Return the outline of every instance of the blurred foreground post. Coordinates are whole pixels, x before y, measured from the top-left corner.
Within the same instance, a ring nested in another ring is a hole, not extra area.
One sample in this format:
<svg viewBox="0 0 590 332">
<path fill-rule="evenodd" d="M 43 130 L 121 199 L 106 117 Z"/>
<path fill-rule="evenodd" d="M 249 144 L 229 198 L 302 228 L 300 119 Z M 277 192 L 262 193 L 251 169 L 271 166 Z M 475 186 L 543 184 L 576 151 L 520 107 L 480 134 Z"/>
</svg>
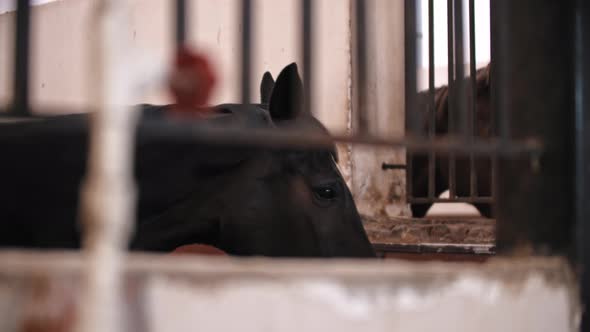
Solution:
<svg viewBox="0 0 590 332">
<path fill-rule="evenodd" d="M 81 218 L 83 230 L 83 243 L 86 267 L 83 271 L 83 293 L 77 330 L 86 332 L 97 331 L 107 331 L 112 332 L 124 330 L 121 300 L 122 262 L 135 215 L 134 204 L 136 194 L 132 178 L 132 162 L 136 115 L 130 108 L 135 80 L 135 72 L 130 51 L 131 41 L 126 38 L 128 29 L 127 1 L 119 0 L 102 0 L 97 2 L 90 32 L 92 40 L 91 44 L 91 72 L 89 76 L 93 103 L 96 111 L 91 117 L 89 154 L 86 177 L 81 189 Z"/>
</svg>

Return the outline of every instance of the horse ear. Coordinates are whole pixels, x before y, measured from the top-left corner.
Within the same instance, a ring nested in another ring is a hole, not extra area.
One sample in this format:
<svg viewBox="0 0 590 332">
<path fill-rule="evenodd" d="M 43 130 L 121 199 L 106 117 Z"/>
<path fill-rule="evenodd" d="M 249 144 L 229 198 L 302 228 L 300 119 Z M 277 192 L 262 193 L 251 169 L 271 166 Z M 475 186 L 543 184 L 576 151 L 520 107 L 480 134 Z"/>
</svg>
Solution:
<svg viewBox="0 0 590 332">
<path fill-rule="evenodd" d="M 279 75 L 274 86 L 270 99 L 269 111 L 273 121 L 291 120 L 296 118 L 302 113 L 304 101 L 303 90 L 303 85 L 299 75 L 296 63 L 292 63 L 283 69 Z"/>
<path fill-rule="evenodd" d="M 275 82 L 270 72 L 266 71 L 264 74 L 261 82 L 260 87 L 261 104 L 267 105 L 269 104 L 272 92 Z"/>
</svg>

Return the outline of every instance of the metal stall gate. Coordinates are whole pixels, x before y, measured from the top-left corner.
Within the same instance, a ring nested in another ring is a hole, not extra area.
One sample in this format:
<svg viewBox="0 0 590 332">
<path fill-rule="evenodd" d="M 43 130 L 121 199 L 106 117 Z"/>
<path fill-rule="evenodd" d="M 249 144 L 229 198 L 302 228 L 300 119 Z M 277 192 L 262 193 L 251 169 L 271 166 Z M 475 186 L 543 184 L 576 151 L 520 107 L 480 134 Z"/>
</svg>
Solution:
<svg viewBox="0 0 590 332">
<path fill-rule="evenodd" d="M 148 298 L 150 314 L 163 320 L 142 319 L 155 330 L 186 329 L 184 324 L 203 322 L 205 328 L 238 328 L 212 313 L 231 307 L 236 322 L 248 322 L 247 328 L 254 330 L 262 324 L 280 330 L 293 330 L 301 327 L 317 330 L 347 322 L 342 330 L 405 328 L 462 330 L 455 323 L 463 318 L 465 330 L 532 329 L 552 328 L 556 331 L 575 331 L 579 312 L 570 269 L 561 260 L 540 258 L 499 260 L 478 272 L 473 266 L 451 267 L 403 264 L 396 266 L 365 262 L 310 263 L 226 260 L 216 269 L 209 260 L 188 261 L 138 256 L 126 259 L 123 249 L 133 211 L 134 188 L 131 182 L 131 158 L 134 115 L 124 106 L 140 82 L 139 75 L 127 66 L 132 62 L 120 30 L 124 26 L 127 1 L 102 0 L 97 7 L 93 53 L 96 73 L 96 110 L 91 132 L 91 156 L 82 200 L 85 213 L 87 262 L 75 256 L 38 258 L 44 254 L 9 253 L 0 259 L 10 287 L 16 278 L 29 281 L 2 294 L 19 294 L 36 280 L 30 275 L 55 283 L 60 268 L 69 281 L 82 269 L 84 276 L 80 331 L 124 330 L 121 315 L 134 315 L 122 309 L 123 280 L 140 280 L 145 293 L 131 291 L 135 309 L 142 300 Z M 535 254 L 568 254 L 575 246 L 572 236 L 574 221 L 578 220 L 578 258 L 587 259 L 583 244 L 587 236 L 583 208 L 587 203 L 580 186 L 575 193 L 574 160 L 583 165 L 584 128 L 578 127 L 578 153 L 573 153 L 574 125 L 585 119 L 584 71 L 578 72 L 574 82 L 574 68 L 587 66 L 581 55 L 574 57 L 574 45 L 584 54 L 586 40 L 573 40 L 572 15 L 577 14 L 578 36 L 587 37 L 580 4 L 532 0 L 519 1 L 499 0 L 492 2 L 492 122 L 500 137 L 489 139 L 474 136 L 476 119 L 475 54 L 471 53 L 470 79 L 466 78 L 462 65 L 462 0 L 449 0 L 449 41 L 448 135 L 437 137 L 432 51 L 430 47 L 430 71 L 426 121 L 420 116 L 416 74 L 416 24 L 410 19 L 406 21 L 406 112 L 412 133 L 404 137 L 384 138 L 370 134 L 366 125 L 367 59 L 366 3 L 362 0 L 354 0 L 356 39 L 355 49 L 357 101 L 353 111 L 359 123 L 352 135 L 336 135 L 332 138 L 271 130 L 200 130 L 189 125 L 183 130 L 163 124 L 152 129 L 155 135 L 166 135 L 207 144 L 276 147 L 328 147 L 334 142 L 407 149 L 409 174 L 416 170 L 414 155 L 421 154 L 426 162 L 426 196 L 414 191 L 413 180 L 408 181 L 409 202 L 422 204 L 439 201 L 435 174 L 439 155 L 448 155 L 448 182 L 452 200 L 486 204 L 497 203 L 498 245 L 503 255 L 529 250 Z M 28 73 L 30 8 L 27 0 L 18 0 L 16 28 L 15 100 L 6 117 L 26 117 L 32 113 L 28 101 Z M 254 14 L 251 0 L 241 1 L 242 36 L 239 40 L 242 102 L 249 103 Z M 301 42 L 307 109 L 312 108 L 313 8 L 311 0 L 301 0 Z M 273 318 L 256 314 L 260 322 L 251 320 L 233 307 L 259 294 L 266 311 L 276 304 Z M 477 158 L 490 158 L 494 175 L 489 194 L 478 191 Z M 175 5 L 175 41 L 181 46 L 186 40 L 186 1 L 176 0 Z M 205 314 L 194 316 L 167 311 L 152 303 L 155 299 L 182 304 Z M 323 316 L 305 310 L 305 304 L 329 297 L 330 314 Z M 469 173 L 466 196 L 458 191 L 457 169 L 466 162 Z M 416 1 L 405 0 L 406 18 L 416 17 Z M 285 315 L 290 310 L 316 324 L 307 326 Z M 210 283 L 216 283 L 215 302 L 206 302 Z M 431 326 L 422 319 L 425 310 L 443 313 L 432 315 Z M 455 311 L 445 310 L 460 302 L 465 310 L 459 317 Z M 159 324 L 170 317 L 180 318 L 175 323 Z M 470 36 L 473 36 L 473 13 L 470 9 Z M 428 286 L 413 284 L 421 275 L 423 280 Z M 520 298 L 512 294 L 515 284 L 520 291 Z M 579 117 L 574 123 L 574 99 Z M 186 285 L 192 282 L 201 285 L 196 290 Z M 487 318 L 477 314 L 478 309 L 489 313 Z M 399 281 L 402 286 L 396 289 L 390 280 Z M 217 316 L 217 321 L 207 320 L 207 315 Z M 182 280 L 172 286 L 174 275 Z"/>
<path fill-rule="evenodd" d="M 489 67 L 476 69 L 475 1 L 468 0 L 468 12 L 464 14 L 464 0 L 447 0 L 447 34 L 448 82 L 446 86 L 435 88 L 435 39 L 441 37 L 434 27 L 434 0 L 427 1 L 405 1 L 405 51 L 406 87 L 419 86 L 416 76 L 421 50 L 417 42 L 426 34 L 417 30 L 421 9 L 415 4 L 426 3 L 428 8 L 428 90 L 418 93 L 412 88 L 406 90 L 406 128 L 408 135 L 434 141 L 442 138 L 461 141 L 471 145 L 476 140 L 493 144 L 501 138 L 497 129 L 497 119 L 502 117 L 491 111 L 489 91 L 490 82 Z M 495 195 L 493 173 L 496 159 L 490 154 L 476 156 L 471 152 L 459 155 L 455 153 L 439 154 L 432 151 L 425 153 L 415 153 L 410 151 L 407 156 L 406 174 L 408 203 L 412 206 L 413 217 L 424 217 L 429 207 L 434 203 L 460 202 L 474 204 L 484 217 L 492 217 L 492 209 Z M 448 199 L 439 197 L 446 188 L 450 191 Z M 464 17 L 468 17 L 466 34 L 464 30 Z M 469 63 L 469 71 L 465 72 L 465 63 Z M 468 49 L 469 58 L 464 59 Z"/>
<path fill-rule="evenodd" d="M 481 40 L 476 40 L 476 25 L 481 27 L 486 22 L 476 22 L 476 1 L 448 0 L 444 1 L 424 0 L 420 1 L 404 1 L 405 101 L 405 138 L 456 145 L 498 147 L 502 150 L 524 148 L 525 154 L 535 158 L 535 146 L 539 152 L 540 142 L 532 136 L 522 138 L 521 146 L 500 143 L 508 137 L 500 135 L 498 121 L 502 116 L 491 107 L 491 64 L 477 69 L 476 46 L 486 42 L 486 36 L 480 36 Z M 413 218 L 411 222 L 392 220 L 393 227 L 407 224 L 408 233 L 420 233 L 421 243 L 384 243 L 379 246 L 388 256 L 422 259 L 435 256 L 442 259 L 485 260 L 495 253 L 494 232 L 497 223 L 493 219 L 496 196 L 495 177 L 499 152 L 490 150 L 459 152 L 446 150 L 442 152 L 407 149 L 405 165 L 384 163 L 382 169 L 405 170 L 406 196 Z M 433 205 L 439 203 L 438 210 L 445 211 L 443 203 L 466 203 L 474 206 L 482 217 L 477 216 L 472 212 L 440 212 L 427 215 Z M 445 27 L 435 28 L 435 19 L 444 4 L 446 10 Z M 436 68 L 438 52 L 446 53 L 446 74 Z M 446 38 L 445 50 L 435 50 L 435 41 Z M 436 86 L 435 82 L 445 80 L 440 77 L 448 79 L 445 86 Z M 423 52 L 427 54 L 426 64 L 420 64 Z M 477 9 L 482 9 L 486 2 L 480 2 Z M 448 197 L 441 196 L 448 189 Z M 426 235 L 421 229 L 430 229 Z M 524 152 L 511 151 L 516 154 Z"/>
</svg>

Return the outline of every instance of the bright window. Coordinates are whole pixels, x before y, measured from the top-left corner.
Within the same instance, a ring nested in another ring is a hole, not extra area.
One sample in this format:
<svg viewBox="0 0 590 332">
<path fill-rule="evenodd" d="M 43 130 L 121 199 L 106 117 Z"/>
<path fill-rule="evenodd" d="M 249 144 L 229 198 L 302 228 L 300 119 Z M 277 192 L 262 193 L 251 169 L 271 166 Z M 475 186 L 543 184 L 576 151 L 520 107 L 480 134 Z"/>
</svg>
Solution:
<svg viewBox="0 0 590 332">
<path fill-rule="evenodd" d="M 433 0 L 434 12 L 434 41 L 435 83 L 436 87 L 447 83 L 447 67 L 448 59 L 447 42 L 448 38 L 447 25 L 447 0 Z M 476 65 L 478 68 L 486 65 L 490 60 L 490 5 L 489 0 L 475 0 L 474 4 L 475 10 L 475 41 Z M 420 23 L 418 29 L 422 31 L 423 37 L 419 43 L 421 50 L 421 55 L 418 62 L 420 68 L 419 83 L 420 89 L 426 89 L 428 84 L 428 0 L 419 0 Z M 468 0 L 463 0 L 464 25 L 464 44 L 466 48 L 464 56 L 465 64 L 469 66 L 469 53 L 468 4 Z"/>
</svg>

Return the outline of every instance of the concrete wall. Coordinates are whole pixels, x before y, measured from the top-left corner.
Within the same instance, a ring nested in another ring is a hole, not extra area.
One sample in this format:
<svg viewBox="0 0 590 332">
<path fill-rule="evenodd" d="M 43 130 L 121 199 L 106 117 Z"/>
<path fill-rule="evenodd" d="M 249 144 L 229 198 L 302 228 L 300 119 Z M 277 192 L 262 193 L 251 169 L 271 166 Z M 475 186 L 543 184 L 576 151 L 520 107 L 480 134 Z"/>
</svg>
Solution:
<svg viewBox="0 0 590 332">
<path fill-rule="evenodd" d="M 562 260 L 537 258 L 495 260 L 482 264 L 411 264 L 394 260 L 380 261 L 322 261 L 314 262 L 249 259 L 209 259 L 188 257 L 132 256 L 124 263 L 127 273 L 123 317 L 128 325 L 128 330 L 147 331 L 337 331 L 437 331 L 462 332 L 529 331 L 572 332 L 578 330 L 579 306 L 569 267 Z M 1 253 L 0 262 L 0 331 L 71 331 L 81 298 L 79 272 L 82 263 L 81 256 L 58 254 L 33 254 Z"/>
</svg>

